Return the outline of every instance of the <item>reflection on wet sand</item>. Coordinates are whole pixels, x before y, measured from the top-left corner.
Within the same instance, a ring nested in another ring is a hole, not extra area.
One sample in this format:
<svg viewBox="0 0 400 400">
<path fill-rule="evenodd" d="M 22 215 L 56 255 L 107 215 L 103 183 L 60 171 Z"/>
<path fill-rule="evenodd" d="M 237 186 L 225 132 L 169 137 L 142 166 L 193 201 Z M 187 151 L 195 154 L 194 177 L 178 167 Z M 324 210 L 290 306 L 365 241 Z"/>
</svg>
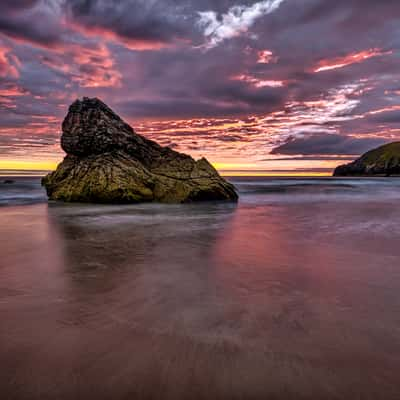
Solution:
<svg viewBox="0 0 400 400">
<path fill-rule="evenodd" d="M 212 204 L 173 206 L 150 205 L 121 207 L 117 206 L 39 205 L 3 209 L 0 218 L 2 262 L 0 269 L 0 355 L 2 366 L 0 389 L 6 399 L 244 399 L 397 399 L 400 392 L 397 373 L 400 366 L 399 272 L 397 262 L 400 252 L 393 242 L 390 247 L 384 230 L 379 237 L 386 243 L 379 252 L 360 224 L 370 212 L 368 204 L 362 205 L 356 215 L 329 203 L 316 207 L 243 204 Z M 400 217 L 391 204 L 379 205 L 383 219 Z"/>
</svg>

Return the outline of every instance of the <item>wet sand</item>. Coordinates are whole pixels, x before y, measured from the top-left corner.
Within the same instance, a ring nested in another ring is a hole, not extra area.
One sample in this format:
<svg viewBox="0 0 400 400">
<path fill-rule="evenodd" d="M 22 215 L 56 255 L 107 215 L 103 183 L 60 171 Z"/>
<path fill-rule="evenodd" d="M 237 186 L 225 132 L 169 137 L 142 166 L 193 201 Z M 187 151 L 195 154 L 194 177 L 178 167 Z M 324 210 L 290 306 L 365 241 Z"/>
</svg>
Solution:
<svg viewBox="0 0 400 400">
<path fill-rule="evenodd" d="M 2 399 L 338 399 L 400 399 L 400 339 L 400 210 L 397 199 L 377 198 L 345 202 L 341 200 L 272 202 L 245 195 L 238 205 L 229 204 L 114 206 L 95 206 L 40 204 L 0 208 L 0 393 Z"/>
</svg>

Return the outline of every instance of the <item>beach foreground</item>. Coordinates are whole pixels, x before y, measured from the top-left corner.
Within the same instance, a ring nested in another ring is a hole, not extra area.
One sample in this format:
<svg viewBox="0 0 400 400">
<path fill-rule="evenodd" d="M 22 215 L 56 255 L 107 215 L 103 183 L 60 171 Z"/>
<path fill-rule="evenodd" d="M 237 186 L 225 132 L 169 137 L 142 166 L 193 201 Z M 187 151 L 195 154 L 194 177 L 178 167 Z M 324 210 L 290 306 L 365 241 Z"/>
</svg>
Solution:
<svg viewBox="0 0 400 400">
<path fill-rule="evenodd" d="M 240 203 L 204 203 L 192 205 L 161 205 L 155 204 L 115 206 L 45 203 L 36 180 L 29 181 L 35 191 L 34 201 L 23 201 L 15 194 L 2 202 L 8 206 L 0 208 L 0 357 L 1 363 L 0 392 L 3 399 L 326 399 L 399 399 L 400 395 L 398 372 L 400 368 L 400 207 L 400 180 L 288 179 L 243 178 L 231 180 L 239 187 Z"/>
</svg>

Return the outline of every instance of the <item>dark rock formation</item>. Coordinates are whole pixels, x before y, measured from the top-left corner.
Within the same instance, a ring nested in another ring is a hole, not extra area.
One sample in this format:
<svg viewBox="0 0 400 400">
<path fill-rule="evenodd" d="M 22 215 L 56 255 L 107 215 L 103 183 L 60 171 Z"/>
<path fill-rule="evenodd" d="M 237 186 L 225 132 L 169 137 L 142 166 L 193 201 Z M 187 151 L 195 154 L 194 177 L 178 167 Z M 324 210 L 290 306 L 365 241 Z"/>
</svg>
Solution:
<svg viewBox="0 0 400 400">
<path fill-rule="evenodd" d="M 394 142 L 382 146 L 376 149 L 369 151 L 353 162 L 349 164 L 338 166 L 335 170 L 333 176 L 381 176 L 400 175 L 400 142 Z"/>
<path fill-rule="evenodd" d="M 84 202 L 121 203 L 152 201 L 161 202 L 188 202 L 206 200 L 237 200 L 237 195 L 233 186 L 222 178 L 205 158 L 196 161 L 191 157 L 160 145 L 139 135 L 107 106 L 98 99 L 85 99 L 76 101 L 70 106 L 68 114 L 62 124 L 61 146 L 67 155 L 56 171 L 43 178 L 42 183 L 46 188 L 49 198 L 56 200 Z"/>
</svg>

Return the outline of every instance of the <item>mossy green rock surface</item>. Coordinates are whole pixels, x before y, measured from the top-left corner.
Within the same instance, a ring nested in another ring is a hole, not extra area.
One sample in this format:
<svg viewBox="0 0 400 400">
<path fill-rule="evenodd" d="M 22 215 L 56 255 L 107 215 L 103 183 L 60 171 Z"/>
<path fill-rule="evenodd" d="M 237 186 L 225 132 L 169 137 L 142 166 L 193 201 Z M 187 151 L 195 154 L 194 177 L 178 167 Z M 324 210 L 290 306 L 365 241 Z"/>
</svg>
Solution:
<svg viewBox="0 0 400 400">
<path fill-rule="evenodd" d="M 372 150 L 364 154 L 360 158 L 349 164 L 338 166 L 335 170 L 333 176 L 381 176 L 400 175 L 400 142 L 393 142 Z"/>
<path fill-rule="evenodd" d="M 43 178 L 42 182 L 50 199 L 72 202 L 119 203 L 152 202 L 164 202 L 175 203 L 210 200 L 227 200 L 236 201 L 238 197 L 233 185 L 224 180 L 205 158 L 196 161 L 191 157 L 158 144 L 139 135 L 100 100 L 84 98 L 73 103 L 63 123 L 63 132 L 60 144 L 67 155 L 55 171 Z"/>
</svg>

